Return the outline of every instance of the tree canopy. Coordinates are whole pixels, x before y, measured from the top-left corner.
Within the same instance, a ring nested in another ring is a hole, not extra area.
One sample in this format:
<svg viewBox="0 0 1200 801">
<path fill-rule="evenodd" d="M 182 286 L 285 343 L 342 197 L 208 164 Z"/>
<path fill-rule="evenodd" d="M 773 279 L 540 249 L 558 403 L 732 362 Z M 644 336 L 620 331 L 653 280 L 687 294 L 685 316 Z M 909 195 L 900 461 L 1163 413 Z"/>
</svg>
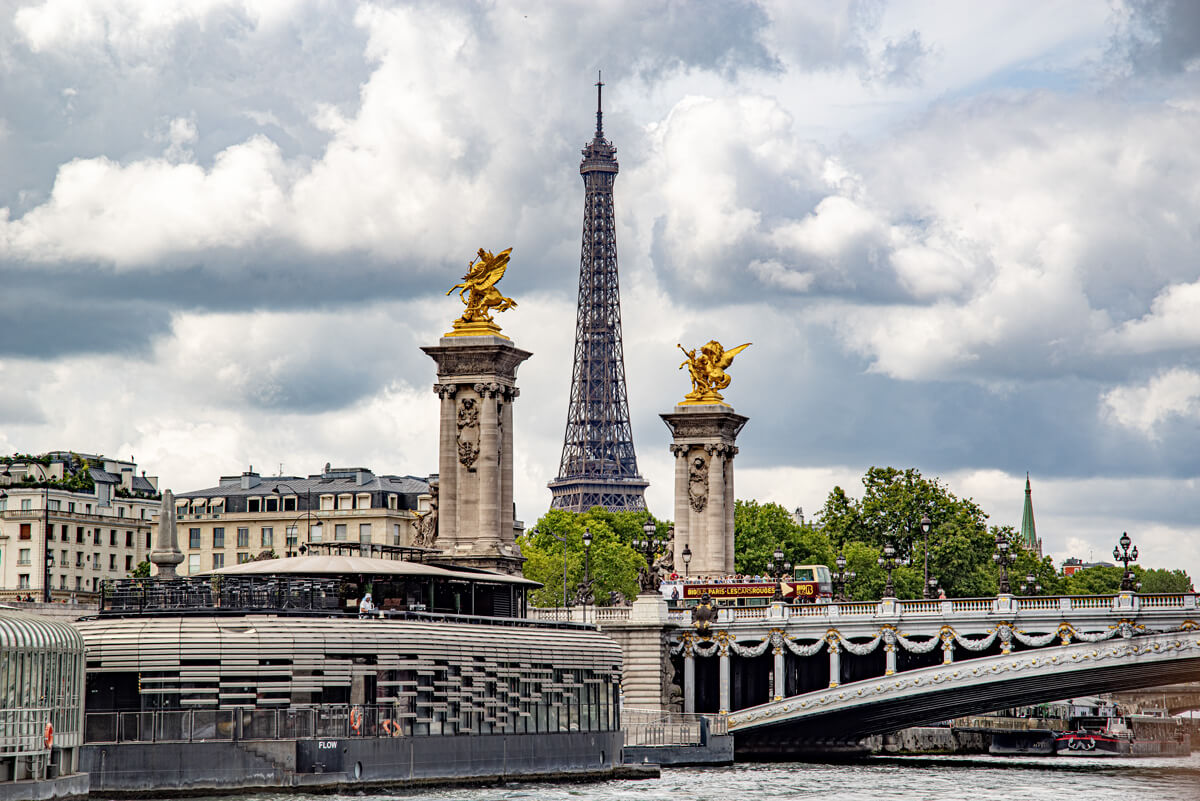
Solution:
<svg viewBox="0 0 1200 801">
<path fill-rule="evenodd" d="M 856 600 L 876 600 L 883 595 L 887 572 L 878 563 L 887 542 L 895 546 L 898 565 L 892 576 L 898 598 L 922 598 L 926 554 L 930 575 L 949 597 L 985 597 L 997 594 L 999 571 L 993 559 L 998 537 L 1007 541 L 1015 562 L 1007 569 L 1013 594 L 1033 593 L 1025 584 L 1040 585 L 1042 594 L 1111 594 L 1118 591 L 1123 568 L 1096 566 L 1064 578 L 1050 558 L 1023 549 L 1019 535 L 1011 526 L 988 526 L 988 516 L 971 498 L 958 498 L 939 478 L 927 479 L 916 468 L 871 467 L 862 478 L 863 494 L 857 499 L 838 485 L 832 488 L 816 518 L 801 525 L 779 504 L 737 499 L 734 512 L 736 573 L 748 575 L 770 574 L 774 568 L 773 552 L 780 547 L 791 564 L 826 564 L 833 572 L 839 552 L 857 578 L 846 588 Z M 612 513 L 596 507 L 582 515 L 553 509 L 519 540 L 525 558 L 524 575 L 546 585 L 532 594 L 537 606 L 562 606 L 565 562 L 567 599 L 572 602 L 585 573 L 582 535 L 586 528 L 592 533 L 591 564 L 595 602 L 602 606 L 615 600 L 614 592 L 630 600 L 638 591 L 638 574 L 646 559 L 630 546 L 648 518 L 655 522 L 657 539 L 666 542 L 671 524 L 641 512 Z M 1187 592 L 1193 584 L 1183 570 L 1147 569 L 1134 565 L 1132 569 L 1143 593 Z M 920 527 L 921 518 L 928 514 L 932 527 L 926 538 Z"/>
</svg>

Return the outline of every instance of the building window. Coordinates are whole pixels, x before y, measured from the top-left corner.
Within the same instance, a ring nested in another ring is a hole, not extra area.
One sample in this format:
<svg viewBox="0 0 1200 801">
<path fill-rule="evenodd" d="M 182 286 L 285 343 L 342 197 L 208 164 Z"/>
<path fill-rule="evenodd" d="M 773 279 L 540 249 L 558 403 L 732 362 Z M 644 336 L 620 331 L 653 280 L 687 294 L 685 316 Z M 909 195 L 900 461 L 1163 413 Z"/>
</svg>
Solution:
<svg viewBox="0 0 1200 801">
<path fill-rule="evenodd" d="M 371 495 L 365 493 L 357 495 L 356 499 L 355 508 L 360 509 L 367 509 L 372 508 Z"/>
<path fill-rule="evenodd" d="M 114 530 L 110 530 L 109 535 L 109 545 L 115 547 L 118 543 L 117 536 L 117 532 Z"/>
<path fill-rule="evenodd" d="M 189 528 L 189 548 L 193 549 L 197 549 L 201 547 L 201 528 Z"/>
<path fill-rule="evenodd" d="M 389 494 L 387 497 L 387 507 L 394 510 L 398 508 L 398 500 L 396 494 Z"/>
<path fill-rule="evenodd" d="M 320 510 L 331 510 L 335 509 L 335 505 L 334 496 L 330 495 L 322 495 L 320 498 Z"/>
<path fill-rule="evenodd" d="M 85 514 L 91 514 L 92 512 L 92 506 L 90 503 L 86 503 L 88 504 L 85 504 Z"/>
<path fill-rule="evenodd" d="M 133 547 L 134 543 L 133 538 L 133 531 L 125 531 L 125 543 L 126 547 Z"/>
<path fill-rule="evenodd" d="M 62 550 L 61 553 L 60 564 L 65 567 L 69 565 L 69 554 L 67 550 Z"/>
<path fill-rule="evenodd" d="M 95 570 L 100 570 L 101 568 L 100 553 L 93 553 L 91 560 L 92 568 Z"/>
<path fill-rule="evenodd" d="M 323 524 L 318 523 L 310 527 L 309 532 L 309 542 L 314 543 L 319 543 L 323 541 Z"/>
<path fill-rule="evenodd" d="M 242 548 L 249 548 L 249 527 L 239 527 L 237 530 L 237 547 Z"/>
<path fill-rule="evenodd" d="M 80 544 L 84 543 L 84 527 L 76 527 L 76 543 Z"/>
<path fill-rule="evenodd" d="M 125 508 L 118 505 L 117 510 L 117 514 L 118 518 L 125 518 Z"/>
<path fill-rule="evenodd" d="M 75 576 L 75 591 L 82 591 L 82 576 Z"/>
<path fill-rule="evenodd" d="M 337 500 L 336 509 L 354 509 L 354 502 L 353 495 L 348 494 L 338 495 Z"/>
<path fill-rule="evenodd" d="M 224 548 L 224 527 L 217 527 L 213 529 L 213 548 Z"/>
<path fill-rule="evenodd" d="M 18 589 L 30 589 L 30 574 L 18 574 Z"/>
<path fill-rule="evenodd" d="M 67 590 L 67 579 L 66 575 L 60 575 L 60 590 Z"/>
<path fill-rule="evenodd" d="M 31 540 L 31 524 L 25 523 L 20 524 L 19 535 L 19 539 L 24 540 Z"/>
<path fill-rule="evenodd" d="M 21 511 L 32 511 L 32 499 L 21 499 Z"/>
<path fill-rule="evenodd" d="M 84 555 L 83 552 L 76 552 L 75 566 L 78 568 L 83 568 L 83 559 Z"/>
<path fill-rule="evenodd" d="M 298 537 L 297 528 L 295 525 L 291 525 L 285 528 L 286 546 L 290 548 L 296 546 L 298 543 Z"/>
<path fill-rule="evenodd" d="M 400 524 L 393 524 L 392 545 L 397 546 L 401 546 L 401 529 Z"/>
<path fill-rule="evenodd" d="M 200 572 L 201 567 L 200 562 L 200 554 L 190 554 L 188 558 L 188 574 L 194 574 Z"/>
<path fill-rule="evenodd" d="M 144 538 L 144 546 L 147 550 L 151 548 L 151 535 L 149 531 L 146 531 Z"/>
<path fill-rule="evenodd" d="M 69 514 L 73 514 L 75 511 L 75 502 L 68 502 L 67 506 L 67 510 Z"/>
<path fill-rule="evenodd" d="M 283 499 L 283 511 L 297 511 L 297 497 L 288 497 Z"/>
<path fill-rule="evenodd" d="M 265 548 L 269 548 L 273 547 L 273 527 L 263 527 L 261 530 L 261 547 Z"/>
<path fill-rule="evenodd" d="M 18 550 L 18 556 L 17 565 L 27 565 L 31 564 L 30 558 L 31 549 L 27 548 L 23 548 Z"/>
<path fill-rule="evenodd" d="M 270 512 L 278 512 L 278 498 L 271 497 L 266 499 L 265 506 L 265 511 Z"/>
<path fill-rule="evenodd" d="M 133 567 L 133 557 L 128 554 L 125 558 L 125 569 L 127 572 L 132 571 Z"/>
<path fill-rule="evenodd" d="M 108 566 L 109 571 L 116 571 L 116 554 L 110 554 L 109 563 L 109 568 Z"/>
<path fill-rule="evenodd" d="M 261 512 L 261 499 L 257 498 L 250 498 L 247 502 L 247 512 Z"/>
<path fill-rule="evenodd" d="M 49 511 L 60 511 L 61 505 L 60 500 L 56 499 L 52 499 L 48 501 L 48 507 Z"/>
<path fill-rule="evenodd" d="M 359 543 L 370 543 L 372 540 L 372 527 L 370 523 L 359 524 Z"/>
<path fill-rule="evenodd" d="M 219 569 L 224 567 L 224 553 L 214 553 L 212 556 L 212 565 L 213 569 Z"/>
<path fill-rule="evenodd" d="M 98 545 L 102 544 L 102 534 L 101 530 L 97 528 L 93 532 L 93 544 Z"/>
<path fill-rule="evenodd" d="M 335 524 L 335 541 L 347 541 L 347 524 Z"/>
<path fill-rule="evenodd" d="M 243 552 L 239 552 L 237 555 L 237 563 L 242 564 L 250 561 L 249 553 Z"/>
</svg>

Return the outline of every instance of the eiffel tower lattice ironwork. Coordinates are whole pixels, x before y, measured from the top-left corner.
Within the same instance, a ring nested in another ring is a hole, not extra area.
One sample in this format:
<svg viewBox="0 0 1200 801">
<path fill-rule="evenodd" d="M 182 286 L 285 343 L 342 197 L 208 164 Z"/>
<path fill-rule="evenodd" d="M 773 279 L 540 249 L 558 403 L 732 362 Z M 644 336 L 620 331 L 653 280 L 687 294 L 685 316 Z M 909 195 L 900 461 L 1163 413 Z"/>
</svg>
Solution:
<svg viewBox="0 0 1200 801">
<path fill-rule="evenodd" d="M 649 483 L 639 475 L 632 437 L 624 371 L 613 192 L 618 166 L 615 147 L 603 135 L 601 96 L 603 82 L 597 81 L 596 131 L 593 140 L 584 147 L 580 170 L 585 186 L 585 199 L 577 315 L 576 344 L 569 406 L 559 476 L 549 484 L 553 496 L 552 508 L 583 512 L 597 505 L 612 511 L 645 510 L 644 490 Z"/>
</svg>

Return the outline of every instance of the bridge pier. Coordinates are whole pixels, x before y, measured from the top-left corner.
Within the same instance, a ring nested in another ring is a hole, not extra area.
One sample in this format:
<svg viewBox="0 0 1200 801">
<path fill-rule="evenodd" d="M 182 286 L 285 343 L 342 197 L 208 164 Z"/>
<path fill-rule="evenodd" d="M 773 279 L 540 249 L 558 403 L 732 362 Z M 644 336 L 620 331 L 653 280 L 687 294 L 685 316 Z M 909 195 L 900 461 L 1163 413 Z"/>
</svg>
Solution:
<svg viewBox="0 0 1200 801">
<path fill-rule="evenodd" d="M 727 643 L 721 642 L 719 656 L 719 713 L 723 715 L 730 711 L 730 660 Z"/>
<path fill-rule="evenodd" d="M 695 657 L 691 642 L 689 641 L 685 643 L 683 655 L 684 659 L 684 713 L 695 713 L 696 684 L 695 669 Z"/>
<path fill-rule="evenodd" d="M 774 662 L 773 663 L 773 690 L 772 694 L 775 701 L 781 700 L 786 692 L 785 661 L 784 653 L 782 645 L 776 644 L 773 651 Z"/>
</svg>

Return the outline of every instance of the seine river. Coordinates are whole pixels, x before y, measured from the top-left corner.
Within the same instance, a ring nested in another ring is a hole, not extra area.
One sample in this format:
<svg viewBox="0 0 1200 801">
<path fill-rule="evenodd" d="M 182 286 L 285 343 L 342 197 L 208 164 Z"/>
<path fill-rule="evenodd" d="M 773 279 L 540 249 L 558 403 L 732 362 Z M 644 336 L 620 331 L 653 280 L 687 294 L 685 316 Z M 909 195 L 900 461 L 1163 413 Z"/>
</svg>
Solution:
<svg viewBox="0 0 1200 801">
<path fill-rule="evenodd" d="M 587 783 L 516 783 L 503 786 L 402 791 L 394 793 L 369 792 L 343 796 L 282 793 L 241 797 L 245 801 L 366 801 L 402 798 L 417 801 L 682 801 L 793 801 L 800 798 L 819 798 L 823 801 L 884 801 L 888 799 L 931 801 L 1176 801 L 1200 800 L 1200 751 L 1184 759 L 1091 759 L 1082 757 L 1016 758 L 994 757 L 885 757 L 865 762 L 830 765 L 810 763 L 745 764 L 727 768 L 666 768 L 658 780 Z"/>
</svg>

